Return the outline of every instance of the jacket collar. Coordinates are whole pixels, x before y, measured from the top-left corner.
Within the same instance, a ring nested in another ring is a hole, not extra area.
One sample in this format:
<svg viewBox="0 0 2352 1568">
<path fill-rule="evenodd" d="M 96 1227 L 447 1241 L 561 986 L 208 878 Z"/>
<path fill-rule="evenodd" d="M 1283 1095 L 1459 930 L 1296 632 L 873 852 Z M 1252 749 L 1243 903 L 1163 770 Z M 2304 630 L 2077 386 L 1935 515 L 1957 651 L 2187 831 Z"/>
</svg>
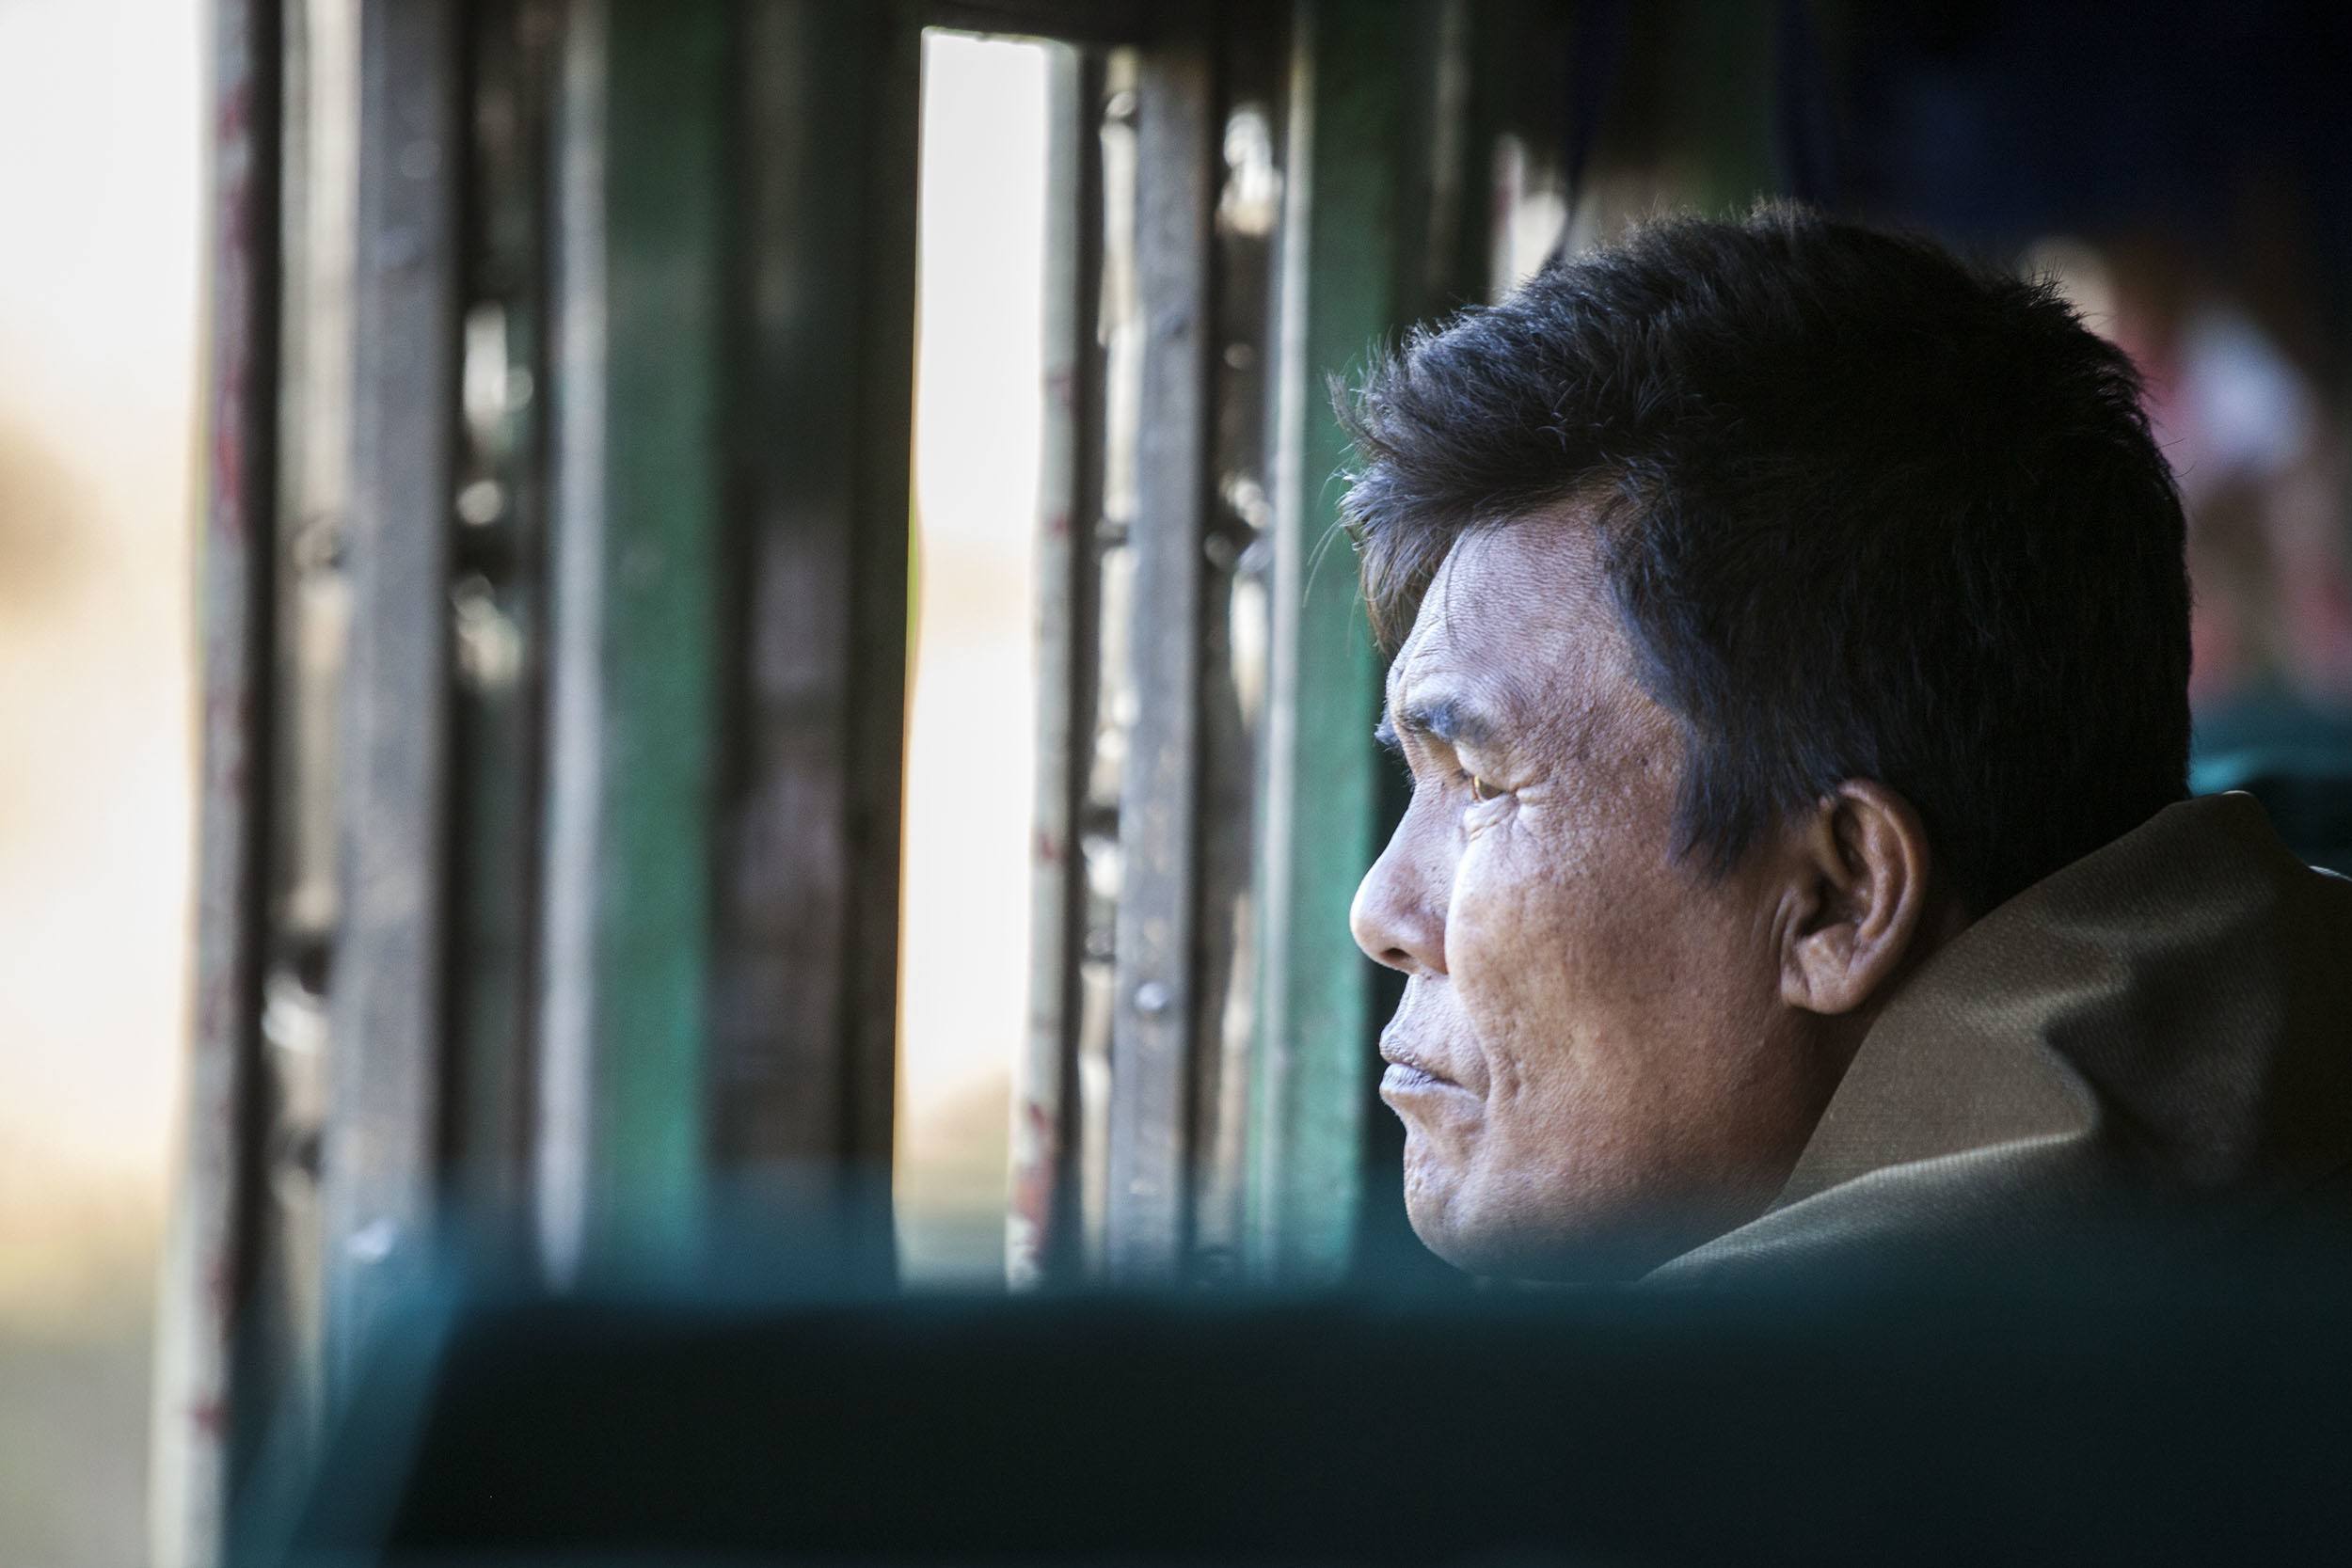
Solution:
<svg viewBox="0 0 2352 1568">
<path fill-rule="evenodd" d="M 1686 1258 L 1744 1254 L 1812 1232 L 1870 1230 L 1885 1215 L 1997 1203 L 2031 1185 L 2121 1178 L 2131 1186 L 2261 1199 L 2296 1192 L 2352 1161 L 2352 881 L 2303 866 L 2281 844 L 2252 797 L 2235 794 L 2183 801 L 1980 918 L 1926 962 L 1871 1027 L 1776 1200 L 1763 1217 Z"/>
</svg>

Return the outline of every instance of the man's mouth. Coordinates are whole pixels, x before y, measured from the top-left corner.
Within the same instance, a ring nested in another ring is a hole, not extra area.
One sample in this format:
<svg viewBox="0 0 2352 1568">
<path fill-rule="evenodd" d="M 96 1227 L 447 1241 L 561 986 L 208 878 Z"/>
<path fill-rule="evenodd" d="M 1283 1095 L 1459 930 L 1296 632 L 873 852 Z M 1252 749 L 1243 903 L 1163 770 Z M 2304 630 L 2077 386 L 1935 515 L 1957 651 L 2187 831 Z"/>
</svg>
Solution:
<svg viewBox="0 0 2352 1568">
<path fill-rule="evenodd" d="M 1411 1049 L 1383 1040 L 1381 1053 L 1388 1065 L 1381 1085 L 1381 1092 L 1385 1096 L 1438 1087 L 1459 1087 L 1456 1082 Z"/>
</svg>

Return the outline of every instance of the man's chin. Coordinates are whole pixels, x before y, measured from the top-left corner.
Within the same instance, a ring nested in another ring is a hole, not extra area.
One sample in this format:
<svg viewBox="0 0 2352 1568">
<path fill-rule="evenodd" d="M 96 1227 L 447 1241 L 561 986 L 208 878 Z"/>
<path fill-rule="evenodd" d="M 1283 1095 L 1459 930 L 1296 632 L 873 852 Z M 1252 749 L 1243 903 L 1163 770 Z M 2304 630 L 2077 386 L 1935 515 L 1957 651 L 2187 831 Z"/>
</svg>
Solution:
<svg viewBox="0 0 2352 1568">
<path fill-rule="evenodd" d="M 1423 1184 L 1418 1192 L 1408 1187 L 1406 1208 L 1414 1231 L 1424 1246 L 1452 1267 L 1472 1275 L 1555 1283 L 1621 1283 L 1637 1279 L 1705 1239 L 1662 1214 L 1630 1212 L 1549 1216 L 1544 1225 L 1486 1214 L 1462 1202 L 1460 1195 Z"/>
</svg>

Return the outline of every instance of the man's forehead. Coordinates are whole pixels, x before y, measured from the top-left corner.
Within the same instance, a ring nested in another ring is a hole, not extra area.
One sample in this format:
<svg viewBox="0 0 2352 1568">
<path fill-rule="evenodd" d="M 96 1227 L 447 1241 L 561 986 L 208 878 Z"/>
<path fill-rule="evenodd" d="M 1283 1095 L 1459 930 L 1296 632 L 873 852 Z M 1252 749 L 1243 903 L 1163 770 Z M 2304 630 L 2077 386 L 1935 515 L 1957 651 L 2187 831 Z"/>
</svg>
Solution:
<svg viewBox="0 0 2352 1568">
<path fill-rule="evenodd" d="M 1422 721 L 1442 714 L 1455 735 L 1544 736 L 1543 745 L 1575 746 L 1603 720 L 1602 709 L 1652 707 L 1633 676 L 1630 650 L 1606 583 L 1597 536 L 1587 519 L 1571 513 L 1532 516 L 1469 533 L 1449 552 L 1421 602 L 1413 624 L 1388 673 L 1385 706 L 1390 721 L 1400 729 L 1425 727 Z"/>
<path fill-rule="evenodd" d="M 1412 629 L 1388 669 L 1385 704 L 1391 719 L 1402 728 L 1433 731 L 1457 739 L 1518 726 L 1526 708 L 1526 648 L 1514 658 L 1509 637 L 1494 637 L 1511 619 L 1473 594 L 1458 596 L 1447 591 L 1453 579 L 1441 574 L 1424 597 Z"/>
<path fill-rule="evenodd" d="M 1438 590 L 1443 579 L 1442 574 L 1424 595 L 1410 631 L 1389 666 L 1386 680 L 1386 700 L 1391 714 L 1401 706 L 1408 689 L 1443 677 L 1461 662 L 1456 657 L 1452 626 Z"/>
<path fill-rule="evenodd" d="M 1448 552 L 1422 597 L 1412 626 L 1391 666 L 1390 686 L 1438 671 L 1496 666 L 1505 673 L 1522 670 L 1549 654 L 1588 594 L 1591 551 L 1586 531 L 1562 518 L 1537 516 L 1465 533 Z"/>
</svg>

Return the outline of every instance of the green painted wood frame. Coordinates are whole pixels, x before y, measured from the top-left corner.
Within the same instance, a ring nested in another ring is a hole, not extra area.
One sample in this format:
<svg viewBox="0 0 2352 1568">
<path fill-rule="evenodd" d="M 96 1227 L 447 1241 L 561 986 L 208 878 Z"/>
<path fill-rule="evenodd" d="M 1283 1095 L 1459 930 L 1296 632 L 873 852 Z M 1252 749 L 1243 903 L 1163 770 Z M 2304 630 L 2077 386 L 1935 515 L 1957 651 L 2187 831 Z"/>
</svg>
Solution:
<svg viewBox="0 0 2352 1568">
<path fill-rule="evenodd" d="M 1351 940 L 1347 916 L 1355 887 L 1378 846 L 1381 763 L 1372 740 L 1382 665 L 1360 605 L 1353 561 L 1335 510 L 1347 443 L 1327 403 L 1326 375 L 1343 373 L 1396 325 L 1406 251 L 1400 199 L 1406 159 L 1408 6 L 1302 3 L 1296 12 L 1280 289 L 1282 365 L 1276 441 L 1277 513 L 1266 774 L 1261 805 L 1258 981 L 1261 1025 L 1250 1121 L 1247 1217 L 1249 1266 L 1261 1277 L 1328 1279 L 1349 1267 L 1360 1209 L 1364 1125 L 1374 1057 L 1374 971 Z"/>
<path fill-rule="evenodd" d="M 723 0 L 593 0 L 574 9 L 567 87 L 571 155 L 592 160 L 594 182 L 579 196 L 600 209 L 560 235 L 571 278 L 559 333 L 596 333 L 596 356 L 566 366 L 558 397 L 593 400 L 597 422 L 562 426 L 557 524 L 558 768 L 566 753 L 563 681 L 578 681 L 594 733 L 567 737 L 587 757 L 583 775 L 557 778 L 558 800 L 587 818 L 555 828 L 564 847 L 588 852 L 561 896 L 584 900 L 585 963 L 548 977 L 586 1003 L 579 1188 L 581 1259 L 589 1267 L 675 1268 L 698 1247 L 705 1158 L 703 1107 L 719 653 L 714 639 L 721 576 L 726 119 L 723 87 L 730 40 Z"/>
<path fill-rule="evenodd" d="M 570 14 L 556 231 L 555 572 L 546 951 L 536 1165 L 542 1237 L 557 1271 L 670 1272 L 698 1257 L 707 1223 L 831 1222 L 852 1199 L 862 1243 L 888 1208 L 865 1201 L 889 1161 L 895 1069 L 898 838 L 907 619 L 917 29 L 907 6 L 839 0 L 580 0 Z"/>
</svg>

